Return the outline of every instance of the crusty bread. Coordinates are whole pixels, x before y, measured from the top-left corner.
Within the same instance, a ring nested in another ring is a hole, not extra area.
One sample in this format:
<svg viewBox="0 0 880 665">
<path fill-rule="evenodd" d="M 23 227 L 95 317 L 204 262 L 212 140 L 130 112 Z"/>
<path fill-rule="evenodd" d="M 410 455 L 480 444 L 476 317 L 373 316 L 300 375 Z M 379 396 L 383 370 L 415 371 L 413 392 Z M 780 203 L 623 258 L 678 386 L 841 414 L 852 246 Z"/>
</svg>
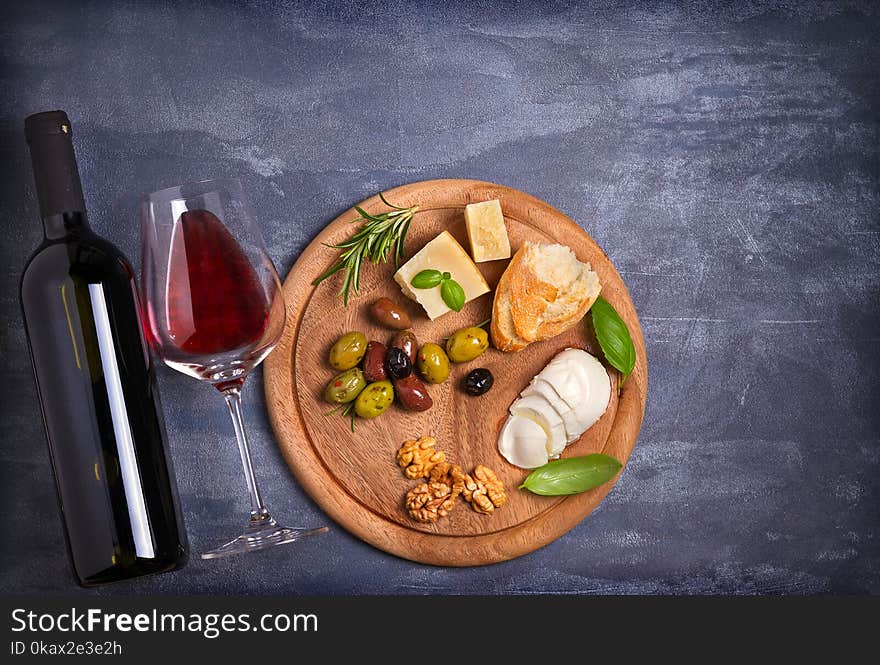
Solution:
<svg viewBox="0 0 880 665">
<path fill-rule="evenodd" d="M 596 300 L 601 288 L 598 277 L 589 264 L 580 262 L 571 250 L 564 245 L 526 242 L 514 256 L 501 278 L 495 292 L 491 330 L 493 344 L 502 351 L 519 351 L 531 342 L 546 340 L 559 334 L 577 324 Z"/>
<path fill-rule="evenodd" d="M 528 343 L 518 337 L 514 326 L 511 309 L 510 290 L 509 284 L 510 276 L 517 268 L 515 267 L 522 258 L 522 249 L 514 255 L 505 271 L 501 277 L 495 291 L 493 306 L 493 311 L 490 328 L 490 334 L 494 346 L 502 351 L 509 352 L 518 351 L 524 348 Z"/>
</svg>

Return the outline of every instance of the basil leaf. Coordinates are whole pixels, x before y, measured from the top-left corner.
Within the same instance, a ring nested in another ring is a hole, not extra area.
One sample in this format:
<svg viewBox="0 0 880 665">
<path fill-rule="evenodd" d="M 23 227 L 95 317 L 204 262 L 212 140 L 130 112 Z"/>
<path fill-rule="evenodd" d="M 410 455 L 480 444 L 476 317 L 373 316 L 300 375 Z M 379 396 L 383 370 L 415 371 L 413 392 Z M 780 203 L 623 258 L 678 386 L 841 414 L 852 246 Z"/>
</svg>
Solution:
<svg viewBox="0 0 880 665">
<path fill-rule="evenodd" d="M 632 372 L 635 364 L 636 356 L 634 345 L 626 324 L 610 304 L 600 295 L 591 308 L 592 319 L 597 338 L 607 361 L 624 375 L 624 379 Z"/>
<path fill-rule="evenodd" d="M 615 458 L 602 454 L 592 454 L 585 456 L 561 459 L 552 461 L 532 471 L 520 486 L 536 494 L 547 496 L 569 495 L 576 494 L 598 487 L 613 478 L 623 465 Z"/>
<path fill-rule="evenodd" d="M 412 279 L 410 283 L 414 288 L 421 289 L 426 289 L 435 287 L 441 283 L 442 275 L 440 271 L 432 269 L 426 269 L 416 274 Z"/>
<path fill-rule="evenodd" d="M 451 309 L 457 312 L 461 310 L 465 303 L 465 294 L 463 288 L 454 280 L 450 278 L 442 281 L 441 288 L 441 296 L 445 304 Z"/>
</svg>

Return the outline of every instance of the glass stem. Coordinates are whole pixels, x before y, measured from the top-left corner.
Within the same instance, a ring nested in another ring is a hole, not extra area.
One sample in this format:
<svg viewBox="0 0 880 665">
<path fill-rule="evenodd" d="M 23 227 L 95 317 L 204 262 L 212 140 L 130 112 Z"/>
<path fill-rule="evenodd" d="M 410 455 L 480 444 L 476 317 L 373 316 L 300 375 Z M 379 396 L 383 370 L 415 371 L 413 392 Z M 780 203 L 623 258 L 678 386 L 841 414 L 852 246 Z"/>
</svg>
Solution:
<svg viewBox="0 0 880 665">
<path fill-rule="evenodd" d="M 269 512 L 265 506 L 255 478 L 249 446 L 243 423 L 241 408 L 241 391 L 239 387 L 230 387 L 223 392 L 233 423 L 245 477 L 251 507 L 250 512 L 250 520 L 252 524 L 265 522 L 271 519 Z"/>
</svg>

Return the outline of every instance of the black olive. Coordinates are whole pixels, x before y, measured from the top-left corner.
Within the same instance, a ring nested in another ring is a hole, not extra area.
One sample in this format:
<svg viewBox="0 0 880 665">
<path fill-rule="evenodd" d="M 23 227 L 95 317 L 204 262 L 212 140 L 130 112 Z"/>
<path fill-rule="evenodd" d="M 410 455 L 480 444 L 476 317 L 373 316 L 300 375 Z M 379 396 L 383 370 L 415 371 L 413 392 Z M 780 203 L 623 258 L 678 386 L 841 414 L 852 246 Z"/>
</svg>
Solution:
<svg viewBox="0 0 880 665">
<path fill-rule="evenodd" d="M 494 382 L 494 378 L 490 370 L 483 368 L 477 368 L 468 373 L 464 379 L 463 384 L 464 391 L 468 394 L 474 396 L 479 396 L 484 394 L 490 390 Z"/>
<path fill-rule="evenodd" d="M 389 375 L 394 379 L 402 379 L 412 375 L 412 364 L 406 353 L 401 349 L 397 347 L 392 347 L 387 351 L 386 364 L 386 368 Z"/>
</svg>

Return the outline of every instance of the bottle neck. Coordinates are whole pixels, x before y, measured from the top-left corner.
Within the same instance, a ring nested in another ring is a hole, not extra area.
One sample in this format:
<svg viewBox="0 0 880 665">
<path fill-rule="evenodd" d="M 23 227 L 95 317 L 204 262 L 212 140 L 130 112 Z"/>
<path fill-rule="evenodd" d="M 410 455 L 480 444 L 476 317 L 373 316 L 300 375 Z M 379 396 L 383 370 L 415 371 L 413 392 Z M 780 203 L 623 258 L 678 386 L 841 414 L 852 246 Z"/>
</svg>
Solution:
<svg viewBox="0 0 880 665">
<path fill-rule="evenodd" d="M 81 211 L 71 211 L 67 212 L 47 215 L 42 218 L 44 234 L 46 240 L 57 240 L 73 234 L 77 234 L 89 229 L 86 213 Z"/>
<path fill-rule="evenodd" d="M 36 191 L 46 239 L 58 239 L 78 229 L 87 228 L 84 200 L 72 139 L 72 131 L 69 119 L 64 111 L 49 111 L 28 116 L 25 121 L 25 133 L 31 154 Z"/>
</svg>

